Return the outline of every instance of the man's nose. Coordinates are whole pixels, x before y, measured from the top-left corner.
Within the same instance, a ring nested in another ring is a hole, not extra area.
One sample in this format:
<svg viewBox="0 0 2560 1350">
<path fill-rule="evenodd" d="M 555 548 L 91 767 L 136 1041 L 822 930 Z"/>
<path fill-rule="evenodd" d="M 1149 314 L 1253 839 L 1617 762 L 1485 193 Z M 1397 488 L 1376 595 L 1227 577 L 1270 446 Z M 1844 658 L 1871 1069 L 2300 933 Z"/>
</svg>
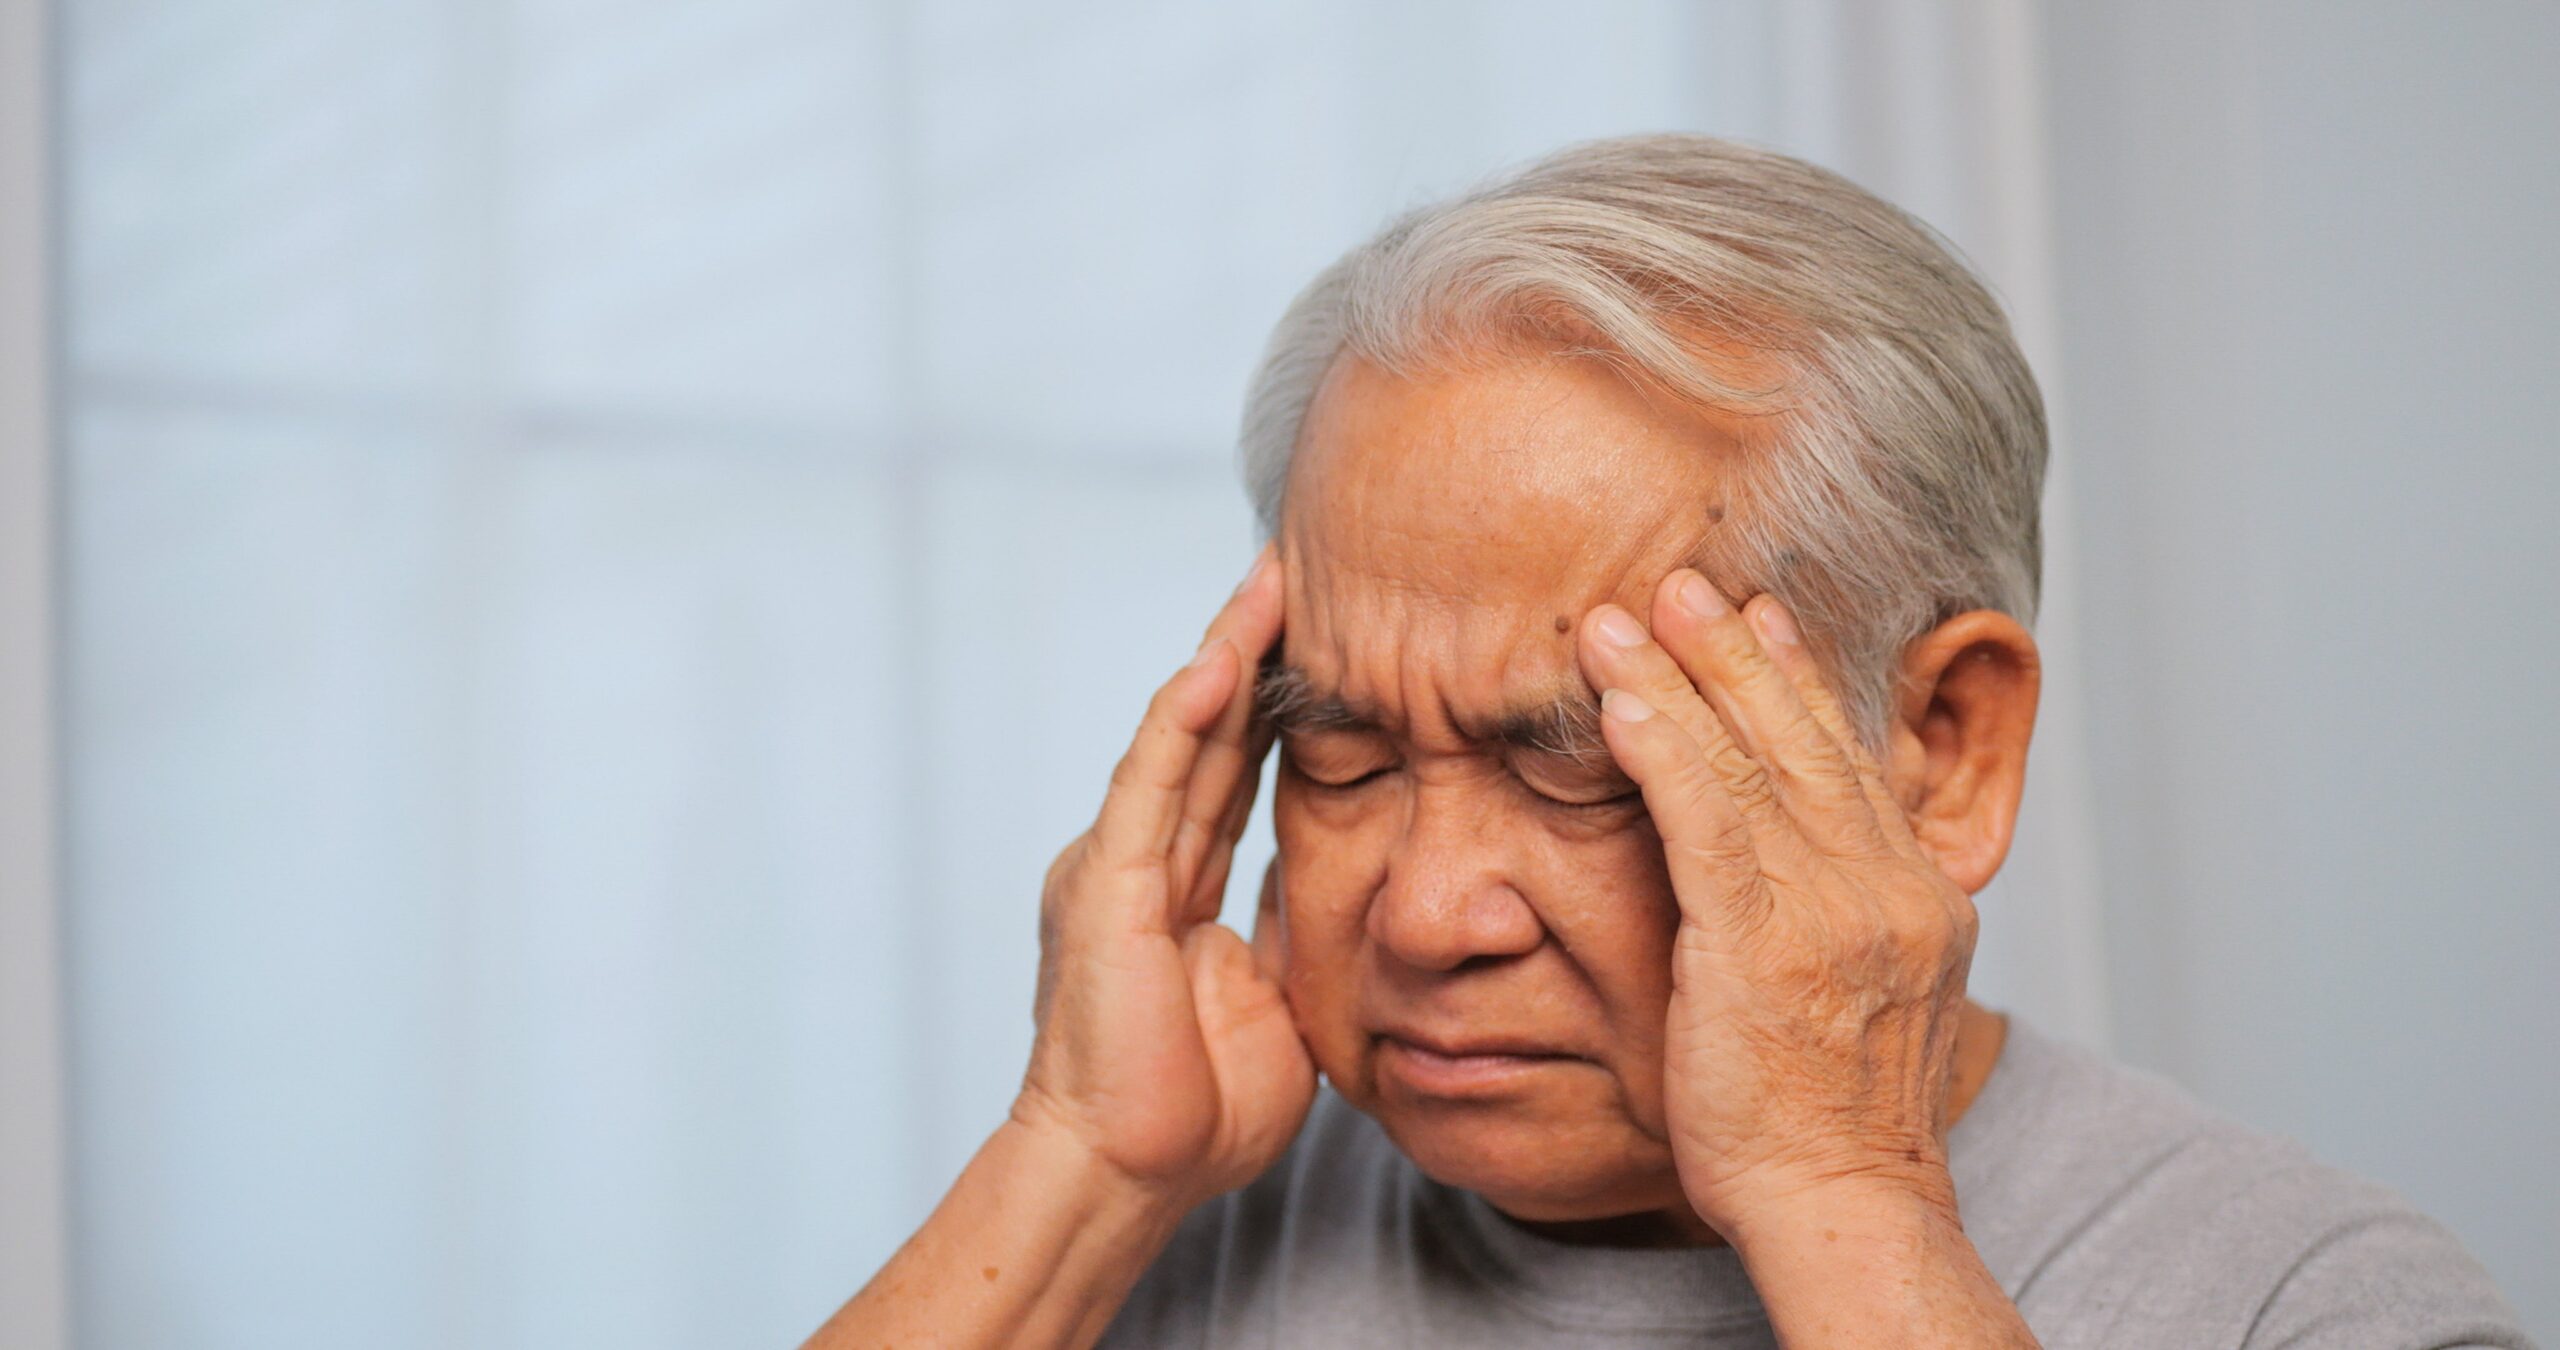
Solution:
<svg viewBox="0 0 2560 1350">
<path fill-rule="evenodd" d="M 1407 964 L 1434 972 L 1450 971 L 1476 958 L 1516 956 L 1535 949 L 1543 939 L 1543 925 L 1526 899 L 1509 881 L 1503 814 L 1470 801 L 1464 788 L 1418 785 L 1406 830 L 1389 861 L 1386 875 L 1366 915 L 1369 935 L 1381 948 Z"/>
</svg>

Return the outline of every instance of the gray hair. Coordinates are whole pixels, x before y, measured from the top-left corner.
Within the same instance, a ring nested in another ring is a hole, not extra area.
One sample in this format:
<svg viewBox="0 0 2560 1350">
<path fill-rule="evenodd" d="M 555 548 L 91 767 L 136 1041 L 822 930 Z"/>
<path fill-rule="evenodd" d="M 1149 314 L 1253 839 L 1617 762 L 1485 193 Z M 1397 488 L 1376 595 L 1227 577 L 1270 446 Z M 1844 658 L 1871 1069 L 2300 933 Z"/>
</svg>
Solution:
<svg viewBox="0 0 2560 1350">
<path fill-rule="evenodd" d="M 1727 487 L 1724 516 L 1699 564 L 1731 596 L 1768 591 L 1791 608 L 1861 741 L 1882 752 L 1903 646 L 1957 613 L 1982 607 L 2033 625 L 2040 582 L 2039 504 L 2048 442 L 2039 391 L 1996 300 L 1929 226 L 1828 170 L 1773 152 L 1703 135 L 1665 134 L 1602 140 L 1568 148 L 1475 192 L 1404 215 L 1320 274 L 1282 316 L 1247 395 L 1240 447 L 1244 480 L 1265 533 L 1276 531 L 1304 417 L 1329 369 L 1347 353 L 1399 374 L 1446 368 L 1490 351 L 1534 349 L 1602 359 L 1700 405 L 1784 414 L 1779 449 L 1743 457 Z M 1714 351 L 1738 349 L 1777 356 L 1789 377 L 1777 388 L 1741 387 L 1717 372 Z"/>
</svg>

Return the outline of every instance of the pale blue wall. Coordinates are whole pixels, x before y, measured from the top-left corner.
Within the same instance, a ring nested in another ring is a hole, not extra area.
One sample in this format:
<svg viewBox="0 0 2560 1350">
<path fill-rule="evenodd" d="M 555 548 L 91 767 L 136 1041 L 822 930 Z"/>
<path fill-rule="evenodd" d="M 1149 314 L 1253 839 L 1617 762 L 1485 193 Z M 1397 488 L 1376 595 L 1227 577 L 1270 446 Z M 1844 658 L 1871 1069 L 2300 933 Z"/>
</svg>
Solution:
<svg viewBox="0 0 2560 1350">
<path fill-rule="evenodd" d="M 2560 712 L 2560 392 L 2560 9 L 2541 2 L 2304 1 L 2278 5 L 2062 5 L 2052 17 L 2065 359 L 2082 480 L 2090 668 L 2118 1048 L 2254 1123 L 2301 1137 L 2327 1158 L 2397 1185 L 2472 1243 L 2542 1338 L 2560 1337 L 2560 979 Z"/>
</svg>

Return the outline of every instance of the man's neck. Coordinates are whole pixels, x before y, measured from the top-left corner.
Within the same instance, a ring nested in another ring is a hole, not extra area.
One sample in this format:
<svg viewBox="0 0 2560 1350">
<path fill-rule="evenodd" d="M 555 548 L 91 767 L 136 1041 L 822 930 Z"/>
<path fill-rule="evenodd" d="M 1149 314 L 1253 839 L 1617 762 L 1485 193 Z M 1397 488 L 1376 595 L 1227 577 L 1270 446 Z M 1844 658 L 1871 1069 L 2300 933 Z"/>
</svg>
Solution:
<svg viewBox="0 0 2560 1350">
<path fill-rule="evenodd" d="M 1647 1211 L 1598 1219 L 1555 1222 L 1512 1221 L 1522 1228 L 1557 1241 L 1585 1245 L 1644 1248 L 1722 1246 L 1725 1239 L 1683 1204 L 1674 1209 Z M 1961 1007 L 1949 1083 L 1947 1125 L 1950 1130 L 1976 1100 L 1995 1068 L 2007 1034 L 2006 1016 L 1985 1008 L 1968 998 Z"/>
</svg>

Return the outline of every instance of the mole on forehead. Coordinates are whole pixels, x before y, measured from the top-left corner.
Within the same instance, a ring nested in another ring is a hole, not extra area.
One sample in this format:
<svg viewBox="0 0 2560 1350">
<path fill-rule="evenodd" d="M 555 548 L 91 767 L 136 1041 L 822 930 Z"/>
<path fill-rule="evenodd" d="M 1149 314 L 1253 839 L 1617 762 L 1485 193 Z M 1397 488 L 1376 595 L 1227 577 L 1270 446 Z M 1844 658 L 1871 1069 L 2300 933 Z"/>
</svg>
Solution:
<svg viewBox="0 0 2560 1350">
<path fill-rule="evenodd" d="M 1489 720 L 1457 728 L 1470 739 L 1576 758 L 1606 754 L 1596 698 L 1587 687 L 1577 682 L 1502 709 Z M 1380 710 L 1322 687 L 1301 668 L 1283 663 L 1266 667 L 1257 679 L 1256 710 L 1282 731 L 1308 734 L 1325 731 L 1387 731 L 1389 723 Z"/>
</svg>

